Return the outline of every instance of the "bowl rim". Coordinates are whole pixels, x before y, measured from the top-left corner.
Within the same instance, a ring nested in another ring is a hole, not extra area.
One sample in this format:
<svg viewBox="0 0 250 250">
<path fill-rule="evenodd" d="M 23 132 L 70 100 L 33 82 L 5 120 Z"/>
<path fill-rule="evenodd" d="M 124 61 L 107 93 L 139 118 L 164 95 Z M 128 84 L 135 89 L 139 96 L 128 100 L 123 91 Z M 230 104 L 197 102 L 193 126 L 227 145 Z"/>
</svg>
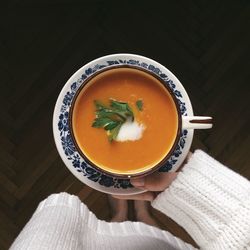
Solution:
<svg viewBox="0 0 250 250">
<path fill-rule="evenodd" d="M 90 166 L 94 168 L 98 171 L 102 172 L 111 177 L 116 178 L 128 179 L 142 177 L 151 174 L 157 170 L 161 167 L 166 163 L 173 153 L 176 147 L 181 136 L 182 124 L 182 118 L 181 111 L 179 106 L 178 101 L 175 95 L 171 89 L 164 81 L 164 80 L 157 75 L 150 71 L 144 68 L 133 65 L 123 64 L 125 65 L 113 65 L 109 67 L 100 70 L 96 72 L 82 82 L 81 85 L 76 92 L 73 98 L 69 111 L 69 127 L 70 133 L 72 137 L 73 142 L 78 152 L 81 156 Z M 130 68 L 138 70 L 148 74 L 152 76 L 158 80 L 171 96 L 173 101 L 174 101 L 175 107 L 177 111 L 177 124 L 178 122 L 177 130 L 174 142 L 170 149 L 161 161 L 145 170 L 137 173 L 114 173 L 104 169 L 98 166 L 87 157 L 79 146 L 76 139 L 74 132 L 73 125 L 73 112 L 76 101 L 79 95 L 84 88 L 92 79 L 101 74 L 110 70 L 117 69 L 120 68 Z"/>
</svg>

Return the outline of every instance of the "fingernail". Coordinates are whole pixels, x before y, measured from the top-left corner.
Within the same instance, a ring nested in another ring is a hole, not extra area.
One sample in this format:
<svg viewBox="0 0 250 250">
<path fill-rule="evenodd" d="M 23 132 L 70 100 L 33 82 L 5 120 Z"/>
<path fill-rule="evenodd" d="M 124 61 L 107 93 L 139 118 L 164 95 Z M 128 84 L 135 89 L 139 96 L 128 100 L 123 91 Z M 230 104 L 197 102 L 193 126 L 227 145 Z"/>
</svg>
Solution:
<svg viewBox="0 0 250 250">
<path fill-rule="evenodd" d="M 138 178 L 136 179 L 131 179 L 131 184 L 134 186 L 139 187 L 143 187 L 145 183 L 145 179 L 143 178 Z"/>
</svg>

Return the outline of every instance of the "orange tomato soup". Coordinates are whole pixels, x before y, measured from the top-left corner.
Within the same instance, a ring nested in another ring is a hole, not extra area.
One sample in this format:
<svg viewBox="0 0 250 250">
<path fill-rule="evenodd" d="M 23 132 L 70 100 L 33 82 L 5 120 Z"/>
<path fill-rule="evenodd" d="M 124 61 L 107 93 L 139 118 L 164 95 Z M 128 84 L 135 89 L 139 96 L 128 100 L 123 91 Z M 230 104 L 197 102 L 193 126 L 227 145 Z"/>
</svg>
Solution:
<svg viewBox="0 0 250 250">
<path fill-rule="evenodd" d="M 174 144 L 178 128 L 178 116 L 175 104 L 171 96 L 158 80 L 149 74 L 137 69 L 124 67 L 107 70 L 101 73 L 89 81 L 79 94 L 75 102 L 72 115 L 72 124 L 74 136 L 79 147 L 87 158 L 96 165 L 102 169 L 115 174 L 133 174 L 142 172 L 153 167 L 164 158 Z M 115 141 L 109 142 L 106 131 L 102 128 L 96 128 L 92 127 L 96 109 L 94 104 L 94 100 L 98 100 L 108 105 L 110 98 L 120 101 L 128 103 L 133 111 L 137 122 L 145 127 L 142 136 L 139 140 L 120 142 Z M 143 110 L 140 112 L 136 106 L 136 100 L 143 100 Z"/>
</svg>

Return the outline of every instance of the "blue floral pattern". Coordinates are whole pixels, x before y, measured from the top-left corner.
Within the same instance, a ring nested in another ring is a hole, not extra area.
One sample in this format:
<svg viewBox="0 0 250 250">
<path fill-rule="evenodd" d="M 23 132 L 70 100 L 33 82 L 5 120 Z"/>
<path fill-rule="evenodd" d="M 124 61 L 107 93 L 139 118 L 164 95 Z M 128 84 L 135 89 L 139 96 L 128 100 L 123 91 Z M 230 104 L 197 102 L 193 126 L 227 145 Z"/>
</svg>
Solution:
<svg viewBox="0 0 250 250">
<path fill-rule="evenodd" d="M 176 86 L 170 78 L 157 67 L 151 64 L 147 64 L 147 63 L 136 60 L 124 60 L 120 59 L 118 60 L 106 61 L 106 64 L 97 64 L 93 67 L 86 69 L 84 73 L 81 78 L 71 84 L 70 88 L 67 92 L 63 99 L 58 120 L 58 129 L 60 132 L 61 142 L 64 152 L 67 157 L 67 159 L 71 161 L 74 168 L 85 176 L 90 180 L 98 183 L 103 186 L 108 187 L 120 188 L 125 189 L 133 187 L 128 179 L 121 179 L 113 178 L 100 172 L 96 169 L 84 161 L 80 156 L 75 146 L 70 133 L 69 126 L 69 110 L 74 96 L 76 92 L 85 80 L 96 72 L 104 68 L 111 67 L 114 65 L 132 65 L 146 69 L 150 71 L 159 77 L 168 85 L 175 95 L 178 101 L 182 115 L 187 115 L 186 105 L 183 99 L 182 94 L 179 90 L 176 89 Z M 166 164 L 159 169 L 160 172 L 166 172 L 170 171 L 176 162 L 178 158 L 182 153 L 186 140 L 188 132 L 187 130 L 183 130 L 179 141 L 174 152 Z"/>
<path fill-rule="evenodd" d="M 66 135 L 61 137 L 61 140 L 64 151 L 67 156 L 73 155 L 75 153 L 76 149 L 72 140 L 72 138 L 70 134 L 68 134 Z"/>
</svg>

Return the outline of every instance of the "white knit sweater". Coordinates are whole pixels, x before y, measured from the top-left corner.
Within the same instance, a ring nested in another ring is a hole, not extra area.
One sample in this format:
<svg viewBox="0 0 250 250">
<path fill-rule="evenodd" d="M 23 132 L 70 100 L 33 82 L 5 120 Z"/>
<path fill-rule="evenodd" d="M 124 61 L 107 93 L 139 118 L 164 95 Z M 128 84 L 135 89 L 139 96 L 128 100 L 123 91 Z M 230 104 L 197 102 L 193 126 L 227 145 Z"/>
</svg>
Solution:
<svg viewBox="0 0 250 250">
<path fill-rule="evenodd" d="M 238 249 L 250 249 L 250 184 L 248 180 L 227 168 L 200 150 L 197 150 L 169 188 L 160 194 L 152 203 L 153 207 L 161 211 L 181 225 L 193 238 L 202 249 Z M 40 203 L 35 213 L 11 246 L 11 250 L 30 249 L 68 249 L 109 249 L 130 249 L 156 250 L 161 249 L 193 249 L 192 246 L 178 239 L 169 233 L 143 223 L 135 222 L 110 223 L 98 220 L 77 197 L 64 193 L 52 195 Z"/>
</svg>

